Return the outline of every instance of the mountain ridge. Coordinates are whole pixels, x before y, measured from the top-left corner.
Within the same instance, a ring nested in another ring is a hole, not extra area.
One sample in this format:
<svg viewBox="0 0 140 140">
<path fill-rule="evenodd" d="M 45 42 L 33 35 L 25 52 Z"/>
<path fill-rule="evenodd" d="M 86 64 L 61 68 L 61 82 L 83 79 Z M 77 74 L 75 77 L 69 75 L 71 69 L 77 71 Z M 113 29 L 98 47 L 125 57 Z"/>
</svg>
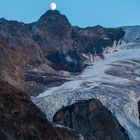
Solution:
<svg viewBox="0 0 140 140">
<path fill-rule="evenodd" d="M 47 87 L 63 83 L 70 75 L 68 74 L 64 77 L 64 73 L 72 72 L 73 73 L 78 73 L 82 71 L 88 64 L 87 63 L 89 60 L 90 55 L 89 54 L 93 55 L 98 54 L 102 57 L 101 53 L 105 47 L 112 46 L 113 42 L 123 38 L 124 32 L 120 29 L 107 29 L 100 26 L 94 28 L 88 29 L 84 29 L 72 27 L 67 18 L 58 11 L 53 11 L 49 10 L 36 22 L 28 24 L 21 23 L 16 21 L 9 21 L 2 19 L 0 21 L 0 40 L 1 50 L 5 50 L 3 54 L 1 54 L 1 63 L 8 58 L 11 60 L 4 62 L 6 64 L 3 69 L 3 64 L 0 68 L 2 74 L 1 78 L 15 86 L 17 86 L 23 90 L 31 95 L 35 95 L 39 93 L 44 91 Z M 11 72 L 7 65 L 13 65 L 13 69 L 16 71 Z M 9 49 L 10 53 L 6 54 Z M 6 75 L 9 75 L 8 79 Z M 83 56 L 87 55 L 87 57 Z"/>
</svg>

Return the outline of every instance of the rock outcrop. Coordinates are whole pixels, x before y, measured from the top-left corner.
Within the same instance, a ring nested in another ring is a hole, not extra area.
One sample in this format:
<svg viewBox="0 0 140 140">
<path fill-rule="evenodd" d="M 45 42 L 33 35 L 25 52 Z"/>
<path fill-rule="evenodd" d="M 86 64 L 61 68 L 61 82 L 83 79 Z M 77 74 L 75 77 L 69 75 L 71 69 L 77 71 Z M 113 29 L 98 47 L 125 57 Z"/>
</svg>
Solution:
<svg viewBox="0 0 140 140">
<path fill-rule="evenodd" d="M 76 130 L 78 132 L 82 133 L 82 136 L 83 134 L 85 140 L 129 140 L 129 138 L 122 127 L 121 127 L 119 123 L 116 119 L 107 108 L 102 105 L 98 100 L 94 99 L 86 101 L 81 101 L 70 106 L 66 107 L 64 107 L 56 113 L 53 119 L 54 122 L 64 126 L 69 127 L 72 129 Z"/>
<path fill-rule="evenodd" d="M 49 122 L 48 121 L 43 113 L 31 102 L 30 97 L 25 94 L 24 93 L 5 82 L 0 81 L 0 140 L 80 140 L 80 136 L 77 132 L 71 131 L 67 129 L 54 126 Z"/>
</svg>

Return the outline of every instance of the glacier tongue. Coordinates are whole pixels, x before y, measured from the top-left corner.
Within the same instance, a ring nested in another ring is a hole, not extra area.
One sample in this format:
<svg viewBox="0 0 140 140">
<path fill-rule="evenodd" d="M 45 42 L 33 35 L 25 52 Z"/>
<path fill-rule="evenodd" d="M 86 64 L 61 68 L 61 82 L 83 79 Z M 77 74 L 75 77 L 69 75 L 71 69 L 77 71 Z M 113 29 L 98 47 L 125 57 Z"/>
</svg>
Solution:
<svg viewBox="0 0 140 140">
<path fill-rule="evenodd" d="M 140 99 L 140 79 L 140 64 L 140 49 L 128 49 L 127 50 L 121 49 L 112 53 L 108 53 L 104 54 L 106 59 L 95 62 L 92 66 L 87 67 L 81 75 L 73 77 L 72 81 L 64 83 L 64 84 L 58 87 L 54 87 L 49 89 L 37 97 L 32 98 L 34 102 L 47 116 L 49 120 L 52 120 L 53 116 L 58 110 L 64 106 L 70 105 L 80 100 L 85 100 L 93 98 L 99 99 L 113 114 L 124 128 L 132 140 L 140 140 L 140 126 L 139 121 L 138 106 L 137 104 Z"/>
</svg>

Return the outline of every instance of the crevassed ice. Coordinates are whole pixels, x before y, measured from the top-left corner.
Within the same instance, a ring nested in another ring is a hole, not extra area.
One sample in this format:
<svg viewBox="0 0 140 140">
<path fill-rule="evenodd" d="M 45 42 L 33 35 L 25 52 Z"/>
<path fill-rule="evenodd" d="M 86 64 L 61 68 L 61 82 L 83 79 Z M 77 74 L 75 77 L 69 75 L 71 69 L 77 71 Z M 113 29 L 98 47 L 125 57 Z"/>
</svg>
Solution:
<svg viewBox="0 0 140 140">
<path fill-rule="evenodd" d="M 140 130 L 139 117 L 137 103 L 140 99 L 140 89 L 138 81 L 134 80 L 140 75 L 136 74 L 140 71 L 137 70 L 140 69 L 140 48 L 136 49 L 130 49 L 128 50 L 120 49 L 116 52 L 112 53 L 105 53 L 105 60 L 100 60 L 96 62 L 91 66 L 87 67 L 82 74 L 73 78 L 73 81 L 67 82 L 60 86 L 51 88 L 46 91 L 32 100 L 40 107 L 42 111 L 46 113 L 48 119 L 52 120 L 53 115 L 63 106 L 66 106 L 74 103 L 78 100 L 83 100 L 87 99 L 96 98 L 100 100 L 113 114 L 119 122 L 125 129 L 129 136 L 133 140 L 140 140 Z M 124 67 L 125 68 L 127 67 L 133 70 L 127 75 L 129 76 L 122 75 L 108 74 L 106 72 L 108 69 L 113 71 L 112 67 L 115 67 L 116 69 Z M 116 66 L 112 66 L 112 64 L 116 64 Z"/>
</svg>

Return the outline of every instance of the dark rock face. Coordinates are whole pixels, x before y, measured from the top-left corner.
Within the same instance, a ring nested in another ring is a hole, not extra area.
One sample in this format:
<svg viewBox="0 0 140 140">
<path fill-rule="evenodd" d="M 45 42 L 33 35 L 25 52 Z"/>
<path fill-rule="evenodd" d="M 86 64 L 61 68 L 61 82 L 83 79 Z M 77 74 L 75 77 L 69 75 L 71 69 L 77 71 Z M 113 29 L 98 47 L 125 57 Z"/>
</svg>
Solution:
<svg viewBox="0 0 140 140">
<path fill-rule="evenodd" d="M 34 36 L 35 41 L 37 41 L 40 45 L 42 47 L 47 50 L 52 51 L 54 52 L 55 50 L 59 51 L 60 50 L 66 51 L 71 49 L 72 45 L 72 41 L 71 36 L 72 29 L 71 25 L 66 17 L 66 16 L 60 14 L 59 11 L 55 10 L 56 11 L 49 10 L 40 18 L 38 22 L 35 23 L 32 27 L 32 29 L 34 33 L 33 38 Z"/>
<path fill-rule="evenodd" d="M 121 28 L 112 29 L 110 28 L 105 28 L 101 26 L 97 25 L 99 26 L 85 28 L 73 27 L 73 32 L 72 37 L 74 41 L 73 42 L 74 46 L 78 51 L 82 51 L 84 53 L 100 54 L 102 53 L 104 48 L 108 46 L 112 46 L 112 45 L 115 40 L 118 41 L 124 36 L 125 32 L 123 32 Z"/>
<path fill-rule="evenodd" d="M 0 73 L 2 73 L 1 79 L 2 79 L 17 87 L 21 88 L 29 93 L 33 94 L 34 89 L 38 88 L 37 93 L 43 92 L 47 87 L 54 84 L 56 80 L 60 81 L 64 80 L 63 76 L 58 72 L 61 70 L 77 73 L 82 71 L 86 67 L 85 63 L 86 59 L 83 55 L 83 53 L 89 54 L 93 54 L 101 55 L 103 48 L 109 46 L 111 47 L 114 41 L 118 41 L 120 39 L 124 36 L 124 32 L 120 29 L 109 29 L 99 26 L 91 28 L 86 28 L 72 27 L 67 18 L 58 11 L 57 10 L 53 11 L 50 10 L 45 13 L 36 23 L 26 24 L 15 21 L 8 21 L 4 19 L 0 19 L 0 50 L 1 48 L 0 57 Z M 52 81 L 49 76 L 45 77 L 46 81 L 45 82 L 43 77 L 47 75 L 52 76 Z M 33 89 L 32 91 L 29 89 Z"/>
<path fill-rule="evenodd" d="M 123 27 L 123 29 L 125 32 L 124 40 L 127 42 L 132 42 L 139 43 L 140 41 L 140 26 L 125 26 L 127 27 Z"/>
<path fill-rule="evenodd" d="M 0 140 L 67 140 L 79 140 L 79 134 L 73 131 L 73 132 L 66 129 L 62 128 L 53 127 L 47 120 L 44 114 L 33 104 L 28 96 L 19 90 L 9 85 L 5 82 L 0 81 Z"/>
<path fill-rule="evenodd" d="M 83 135 L 85 140 L 129 140 L 129 138 L 122 127 L 121 127 L 119 123 L 116 119 L 107 108 L 102 105 L 98 100 L 93 99 L 93 100 L 79 102 L 67 107 L 62 108 L 61 110 L 56 113 L 53 119 L 54 122 L 59 124 L 65 126 L 69 127 L 79 132 Z"/>
<path fill-rule="evenodd" d="M 61 51 L 57 52 L 54 52 L 48 55 L 48 59 L 52 62 L 53 62 L 53 68 L 57 70 L 61 70 L 63 67 L 63 70 L 75 73 L 77 72 L 81 72 L 84 68 L 85 67 L 82 63 L 82 59 L 80 53 L 79 53 L 76 51 L 72 50 L 72 51 L 65 52 Z"/>
<path fill-rule="evenodd" d="M 140 100 L 138 103 L 138 107 L 139 117 L 139 123 L 140 121 Z"/>
</svg>

